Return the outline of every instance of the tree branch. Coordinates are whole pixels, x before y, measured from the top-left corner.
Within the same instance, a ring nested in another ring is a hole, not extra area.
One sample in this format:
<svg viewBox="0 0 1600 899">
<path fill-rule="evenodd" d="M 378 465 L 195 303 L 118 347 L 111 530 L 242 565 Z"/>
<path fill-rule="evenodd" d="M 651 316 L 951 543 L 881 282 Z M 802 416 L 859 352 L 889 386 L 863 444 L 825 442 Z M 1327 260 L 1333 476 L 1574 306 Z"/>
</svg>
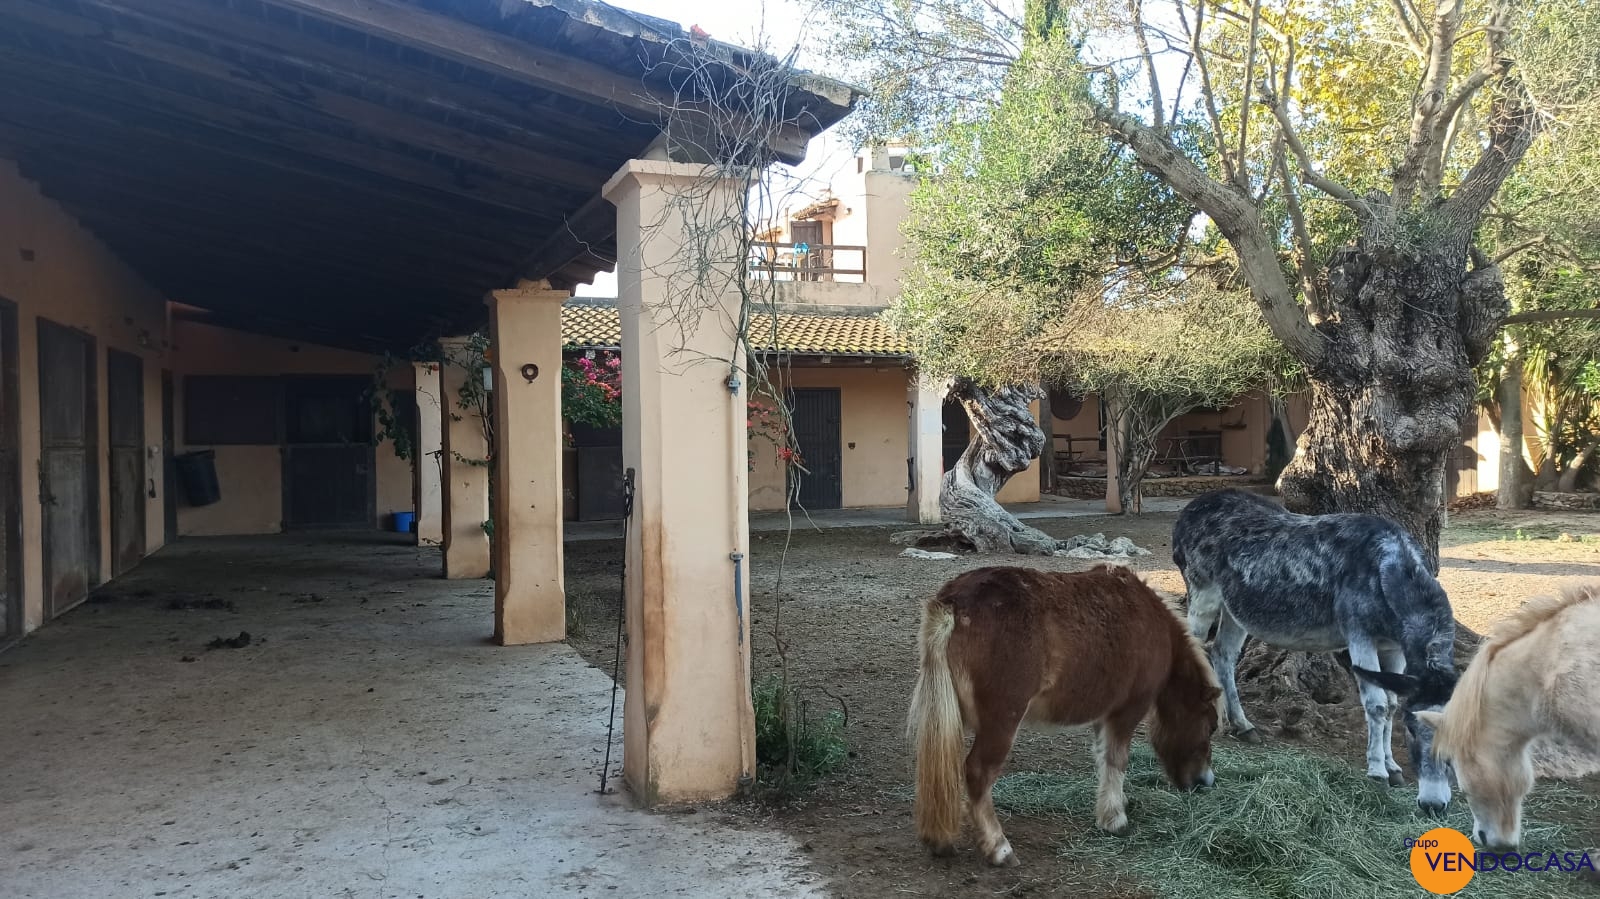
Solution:
<svg viewBox="0 0 1600 899">
<path fill-rule="evenodd" d="M 1600 320 L 1600 308 L 1595 309 L 1559 310 L 1547 310 L 1524 312 L 1510 315 L 1502 321 L 1506 325 L 1564 320 Z"/>
<path fill-rule="evenodd" d="M 1402 0 L 1390 0 L 1390 4 L 1413 52 L 1420 58 L 1425 58 L 1427 54 L 1426 43 L 1423 35 L 1412 19 L 1410 14 Z"/>
<path fill-rule="evenodd" d="M 1280 155 L 1277 160 L 1280 179 L 1283 183 L 1285 200 L 1295 241 L 1295 258 L 1301 281 L 1301 289 L 1308 309 L 1317 317 L 1322 317 L 1325 313 L 1320 292 L 1317 287 L 1316 276 L 1310 264 L 1312 241 L 1299 198 L 1299 193 L 1289 169 L 1286 156 Z"/>
<path fill-rule="evenodd" d="M 1482 30 L 1486 36 L 1486 51 L 1484 63 L 1458 86 L 1433 124 L 1432 140 L 1436 149 L 1425 158 L 1421 172 L 1422 189 L 1426 196 L 1436 195 L 1441 187 L 1444 169 L 1451 151 L 1458 128 L 1458 118 L 1476 94 L 1493 79 L 1506 76 L 1513 64 L 1505 48 L 1505 40 L 1508 35 L 1511 0 L 1498 0 L 1491 7 L 1486 24 Z M 1456 41 L 1464 40 L 1467 35 L 1458 35 Z"/>
<path fill-rule="evenodd" d="M 1243 160 L 1248 150 L 1248 138 L 1251 115 L 1251 104 L 1256 58 L 1259 47 L 1261 0 L 1252 0 L 1247 41 L 1247 50 L 1244 74 L 1243 97 L 1240 109 L 1239 142 L 1239 151 L 1241 163 L 1238 173 L 1240 190 L 1247 195 L 1251 192 L 1248 169 L 1243 165 Z"/>
<path fill-rule="evenodd" d="M 1190 41 L 1190 53 L 1200 74 L 1200 88 L 1203 101 L 1214 135 L 1218 154 L 1228 183 L 1237 183 L 1236 168 L 1242 168 L 1242 164 L 1237 167 L 1228 146 L 1226 134 L 1218 108 L 1202 41 L 1205 13 L 1205 0 L 1200 0 L 1196 4 L 1196 21 L 1191 29 L 1183 0 L 1174 0 L 1178 16 Z"/>
<path fill-rule="evenodd" d="M 1549 243 L 1551 239 L 1546 235 L 1541 235 L 1514 245 L 1496 255 L 1492 260 L 1494 264 L 1499 265 L 1519 253 L 1531 248 Z"/>
<path fill-rule="evenodd" d="M 1430 156 L 1437 153 L 1439 133 L 1435 126 L 1446 105 L 1455 44 L 1459 30 L 1462 0 L 1439 0 L 1425 75 L 1414 103 L 1412 122 L 1406 153 L 1395 172 L 1393 186 L 1393 207 L 1398 210 L 1409 207 L 1425 169 L 1430 165 Z"/>
<path fill-rule="evenodd" d="M 1539 129 L 1538 113 L 1520 82 L 1509 77 L 1502 93 L 1496 98 L 1490 117 L 1488 146 L 1444 205 L 1443 212 L 1461 235 L 1470 235 L 1476 228 L 1482 212 L 1525 155 Z"/>
<path fill-rule="evenodd" d="M 1154 128 L 1164 129 L 1164 109 L 1160 84 L 1144 25 L 1142 13 L 1142 0 L 1127 0 L 1131 23 L 1142 63 L 1147 77 L 1151 94 L 1150 102 Z"/>
<path fill-rule="evenodd" d="M 1370 220 L 1372 212 L 1368 204 L 1349 189 L 1317 171 L 1307 149 L 1301 140 L 1291 121 L 1284 96 L 1268 96 L 1268 100 L 1289 150 L 1295 157 L 1299 166 L 1301 179 L 1347 206 L 1363 221 Z"/>
<path fill-rule="evenodd" d="M 1244 197 L 1215 181 L 1160 133 L 1134 118 L 1091 101 L 1094 118 L 1134 152 L 1142 164 L 1168 183 L 1178 195 L 1207 214 L 1231 244 L 1269 329 L 1308 368 L 1319 364 L 1325 353 L 1325 342 L 1301 310 L 1279 264 L 1276 245 L 1261 222 L 1257 209 Z"/>
</svg>

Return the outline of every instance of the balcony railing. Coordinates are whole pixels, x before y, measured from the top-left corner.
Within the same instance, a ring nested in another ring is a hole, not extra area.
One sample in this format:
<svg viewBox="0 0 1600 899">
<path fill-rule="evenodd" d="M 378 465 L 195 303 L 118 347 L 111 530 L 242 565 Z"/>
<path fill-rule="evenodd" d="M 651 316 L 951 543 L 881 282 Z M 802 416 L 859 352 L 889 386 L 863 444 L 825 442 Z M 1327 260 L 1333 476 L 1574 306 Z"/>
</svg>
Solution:
<svg viewBox="0 0 1600 899">
<path fill-rule="evenodd" d="M 808 281 L 832 281 L 840 277 L 866 279 L 866 246 L 768 242 L 755 242 L 753 246 L 750 268 L 773 280 Z"/>
</svg>

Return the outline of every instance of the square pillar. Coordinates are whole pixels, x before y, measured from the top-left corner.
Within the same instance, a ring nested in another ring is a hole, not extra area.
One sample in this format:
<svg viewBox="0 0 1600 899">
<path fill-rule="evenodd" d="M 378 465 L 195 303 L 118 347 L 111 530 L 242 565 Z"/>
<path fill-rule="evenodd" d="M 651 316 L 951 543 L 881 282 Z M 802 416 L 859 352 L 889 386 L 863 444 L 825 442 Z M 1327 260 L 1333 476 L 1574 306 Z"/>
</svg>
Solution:
<svg viewBox="0 0 1600 899">
<path fill-rule="evenodd" d="M 442 477 L 442 451 L 444 408 L 439 364 L 432 362 L 414 362 L 417 417 L 416 445 L 414 449 L 414 507 L 416 511 L 416 537 L 418 545 L 440 545 L 443 541 Z"/>
<path fill-rule="evenodd" d="M 493 503 L 494 509 L 495 641 L 503 645 L 559 641 L 565 638 L 565 604 L 563 566 L 563 439 L 561 397 L 561 307 L 569 292 L 543 289 L 494 290 L 487 300 L 491 313 L 495 432 Z"/>
<path fill-rule="evenodd" d="M 624 720 L 624 775 L 638 800 L 647 805 L 719 799 L 732 795 L 754 771 L 754 726 L 750 694 L 746 416 L 744 375 L 729 389 L 730 361 L 738 366 L 736 269 L 743 264 L 736 233 L 743 226 L 741 185 L 703 166 L 634 159 L 607 183 L 602 194 L 618 208 L 618 301 L 622 331 L 624 467 L 636 471 L 635 504 L 626 536 L 627 681 Z M 726 225 L 726 233 L 686 235 L 686 226 L 710 227 Z"/>
<path fill-rule="evenodd" d="M 938 524 L 942 521 L 939 502 L 943 476 L 943 404 L 947 385 L 913 371 L 908 379 L 909 431 L 909 474 L 907 516 L 909 520 L 923 524 Z"/>
<path fill-rule="evenodd" d="M 441 366 L 442 434 L 442 511 L 444 574 L 447 579 L 485 578 L 490 572 L 490 541 L 482 526 L 489 516 L 489 449 L 478 413 L 462 406 L 459 397 L 468 377 L 482 379 L 482 371 L 467 369 L 459 362 L 471 355 L 467 349 L 469 338 L 451 338 L 440 342 L 449 360 Z"/>
</svg>

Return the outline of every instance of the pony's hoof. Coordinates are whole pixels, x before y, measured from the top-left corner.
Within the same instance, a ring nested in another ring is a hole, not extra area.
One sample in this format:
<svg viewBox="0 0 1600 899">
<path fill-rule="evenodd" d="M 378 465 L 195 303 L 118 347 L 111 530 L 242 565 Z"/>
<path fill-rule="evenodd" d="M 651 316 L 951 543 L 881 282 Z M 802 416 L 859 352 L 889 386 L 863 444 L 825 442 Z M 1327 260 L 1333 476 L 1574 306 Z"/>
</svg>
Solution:
<svg viewBox="0 0 1600 899">
<path fill-rule="evenodd" d="M 944 858 L 954 856 L 957 851 L 953 843 L 929 843 L 925 842 L 924 844 L 931 855 L 935 857 Z"/>
<path fill-rule="evenodd" d="M 1387 781 L 1389 786 L 1394 787 L 1398 787 L 1405 786 L 1407 781 L 1402 771 L 1394 770 L 1388 773 Z"/>
<path fill-rule="evenodd" d="M 1115 819 L 1097 822 L 1098 828 L 1112 835 L 1120 837 L 1128 835 L 1132 829 L 1130 823 L 1125 814 L 1119 814 Z"/>
<path fill-rule="evenodd" d="M 1004 844 L 989 855 L 987 860 L 990 865 L 996 867 L 1020 867 L 1020 860 L 1009 844 Z"/>
<path fill-rule="evenodd" d="M 1240 741 L 1249 744 L 1258 745 L 1264 742 L 1263 738 L 1259 731 L 1255 727 L 1244 730 L 1235 732 L 1234 736 Z"/>
</svg>

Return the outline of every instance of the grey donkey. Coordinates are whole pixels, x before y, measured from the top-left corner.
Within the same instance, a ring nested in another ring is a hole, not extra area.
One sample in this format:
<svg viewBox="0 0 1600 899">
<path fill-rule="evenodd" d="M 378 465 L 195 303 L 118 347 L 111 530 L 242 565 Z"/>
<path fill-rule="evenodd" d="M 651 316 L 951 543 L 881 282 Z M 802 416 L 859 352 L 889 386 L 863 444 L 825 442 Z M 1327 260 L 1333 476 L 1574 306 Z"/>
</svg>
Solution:
<svg viewBox="0 0 1600 899">
<path fill-rule="evenodd" d="M 1419 781 L 1418 805 L 1428 812 L 1444 812 L 1451 798 L 1449 767 L 1432 756 L 1432 730 L 1417 719 L 1416 711 L 1443 709 L 1458 678 L 1453 659 L 1455 621 L 1447 595 L 1429 570 L 1415 540 L 1396 523 L 1375 515 L 1345 513 L 1311 516 L 1290 513 L 1271 499 L 1235 488 L 1203 494 L 1184 508 L 1173 529 L 1173 557 L 1187 584 L 1190 626 L 1196 638 L 1204 641 L 1216 626 L 1208 655 L 1223 687 L 1229 726 L 1239 738 L 1256 743 L 1261 739 L 1241 707 L 1236 680 L 1236 666 L 1248 635 L 1280 649 L 1316 652 L 1347 651 L 1360 693 L 1368 725 L 1367 774 L 1395 786 L 1406 782 L 1391 749 L 1396 696 L 1402 699 L 1410 753 Z"/>
</svg>

